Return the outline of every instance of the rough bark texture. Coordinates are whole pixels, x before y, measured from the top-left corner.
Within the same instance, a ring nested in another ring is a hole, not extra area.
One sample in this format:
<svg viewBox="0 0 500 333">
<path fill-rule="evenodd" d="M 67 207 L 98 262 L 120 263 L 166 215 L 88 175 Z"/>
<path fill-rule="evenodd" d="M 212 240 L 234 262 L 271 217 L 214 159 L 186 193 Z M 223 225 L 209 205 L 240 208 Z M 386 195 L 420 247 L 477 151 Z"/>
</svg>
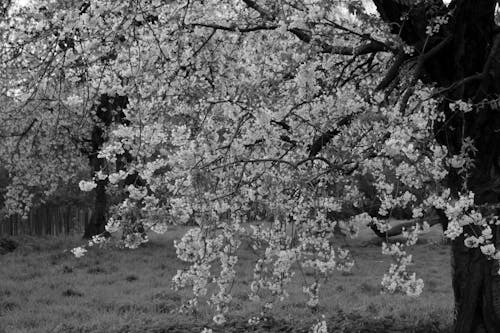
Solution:
<svg viewBox="0 0 500 333">
<path fill-rule="evenodd" d="M 114 122 L 120 124 L 129 124 L 123 111 L 128 104 L 128 98 L 125 96 L 111 96 L 104 94 L 101 95 L 98 103 L 95 107 L 95 114 L 98 119 L 93 128 L 91 139 L 91 148 L 88 153 L 89 163 L 91 167 L 93 176 L 97 172 L 104 168 L 105 164 L 105 159 L 99 158 L 98 154 L 106 140 L 106 129 Z M 95 195 L 94 208 L 93 214 L 90 223 L 86 226 L 83 237 L 88 239 L 93 236 L 105 233 L 106 218 L 108 209 L 106 190 L 107 184 L 107 180 L 96 180 L 97 186 L 94 190 Z"/>
<path fill-rule="evenodd" d="M 436 83 L 438 87 L 442 87 L 445 100 L 441 106 L 446 115 L 446 122 L 439 124 L 435 131 L 437 140 L 448 147 L 450 154 L 457 154 L 460 150 L 463 138 L 468 137 L 472 138 L 478 151 L 475 155 L 475 167 L 468 178 L 467 184 L 469 189 L 475 191 L 476 204 L 497 204 L 500 200 L 500 112 L 493 102 L 483 107 L 476 107 L 474 111 L 465 114 L 449 110 L 448 105 L 449 100 L 469 100 L 477 104 L 484 100 L 498 100 L 500 91 L 500 58 L 498 30 L 494 21 L 495 0 L 453 0 L 449 6 L 451 17 L 449 24 L 436 36 L 432 37 L 422 53 L 426 53 L 441 42 L 447 40 L 445 46 L 425 60 L 419 78 L 425 81 Z M 464 237 L 462 236 L 453 241 L 452 249 L 453 283 L 456 308 L 455 333 L 485 332 L 492 333 L 500 332 L 500 278 L 497 273 L 498 266 L 484 257 L 478 249 L 470 249 L 464 246 Z M 395 0 L 374 0 L 382 17 L 387 22 L 396 23 L 393 29 L 401 29 L 401 37 L 409 44 L 421 50 L 425 40 L 425 27 L 429 19 L 448 10 L 440 1 L 434 1 L 412 7 L 406 6 Z M 451 171 L 447 181 L 455 196 L 462 188 L 459 175 Z M 494 243 L 500 246 L 500 228 L 494 226 Z M 400 18 L 404 12 L 409 12 L 409 21 L 402 23 Z M 471 226 L 465 232 L 471 234 L 475 233 Z"/>
</svg>

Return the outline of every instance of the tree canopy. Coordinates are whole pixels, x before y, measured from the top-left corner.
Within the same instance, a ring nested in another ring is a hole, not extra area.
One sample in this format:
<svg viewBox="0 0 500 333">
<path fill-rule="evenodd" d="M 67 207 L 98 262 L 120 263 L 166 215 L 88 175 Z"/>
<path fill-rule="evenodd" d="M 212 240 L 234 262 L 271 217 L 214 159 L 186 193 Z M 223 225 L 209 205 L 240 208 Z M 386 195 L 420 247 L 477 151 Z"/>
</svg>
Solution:
<svg viewBox="0 0 500 333">
<path fill-rule="evenodd" d="M 109 232 L 123 231 L 122 245 L 134 248 L 147 239 L 137 226 L 163 233 L 169 224 L 193 222 L 197 224 L 176 245 L 178 257 L 192 265 L 175 276 L 177 287 L 192 287 L 193 297 L 185 306 L 195 306 L 199 298 L 207 296 L 209 283 L 218 288 L 209 298 L 216 310 L 215 321 L 222 322 L 231 302 L 230 291 L 237 261 L 236 250 L 244 237 L 265 248 L 265 256 L 257 261 L 250 293 L 256 300 L 265 288 L 277 299 L 287 296 L 286 287 L 296 264 L 315 269 L 314 281 L 304 287 L 309 307 L 317 306 L 321 280 L 334 270 L 349 270 L 353 263 L 350 253 L 336 244 L 334 227 L 339 225 L 346 235 L 355 236 L 362 225 L 376 225 L 382 232 L 394 210 L 402 207 L 423 220 L 430 208 L 438 209 L 447 221 L 446 236 L 496 262 L 500 257 L 495 245 L 496 213 L 491 211 L 496 178 L 496 127 L 498 107 L 498 32 L 494 19 L 496 1 L 385 0 L 369 1 L 284 0 L 269 2 L 253 0 L 122 1 L 96 0 L 88 1 L 37 1 L 31 6 L 13 10 L 2 18 L 1 86 L 0 161 L 9 171 L 11 183 L 5 196 L 9 211 L 27 211 L 34 199 L 52 194 L 61 183 L 69 182 L 91 162 L 93 175 L 78 184 L 84 192 L 106 186 L 118 201 L 114 203 L 105 229 Z M 381 283 L 386 291 L 417 295 L 422 291 L 423 281 L 405 270 L 412 258 L 406 250 L 426 228 L 425 222 L 405 231 L 406 243 L 384 244 L 383 251 L 396 259 Z M 248 224 L 248 213 L 257 203 L 263 203 L 274 218 L 270 227 Z M 377 197 L 376 209 L 369 207 L 359 179 L 370 178 Z M 74 254 L 81 255 L 85 250 L 79 247 Z M 103 241 L 97 236 L 91 244 Z M 342 214 L 349 207 L 353 214 Z"/>
</svg>

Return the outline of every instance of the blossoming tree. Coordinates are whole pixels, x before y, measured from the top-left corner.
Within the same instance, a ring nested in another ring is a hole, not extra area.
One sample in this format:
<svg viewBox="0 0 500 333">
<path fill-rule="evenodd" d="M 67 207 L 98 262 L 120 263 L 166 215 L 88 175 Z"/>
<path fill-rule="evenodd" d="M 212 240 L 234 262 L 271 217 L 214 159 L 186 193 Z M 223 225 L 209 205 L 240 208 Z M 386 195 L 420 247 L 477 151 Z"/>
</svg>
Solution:
<svg viewBox="0 0 500 333">
<path fill-rule="evenodd" d="M 2 56 L 2 75 L 8 74 L 10 85 L 2 88 L 2 117 L 9 118 L 11 131 L 24 138 L 43 137 L 46 156 L 51 156 L 53 142 L 66 143 L 72 136 L 89 137 L 101 97 L 128 101 L 110 115 L 124 114 L 100 128 L 103 132 L 92 179 L 81 181 L 81 189 L 92 190 L 105 182 L 111 192 L 118 191 L 123 199 L 113 206 L 105 229 L 109 232 L 125 231 L 121 244 L 133 248 L 146 240 L 136 226 L 163 233 L 169 224 L 192 221 L 196 223 L 176 245 L 178 257 L 192 265 L 174 277 L 176 287 L 192 287 L 193 297 L 184 306 L 195 307 L 200 298 L 208 297 L 216 311 L 215 322 L 223 322 L 231 301 L 231 288 L 238 259 L 236 250 L 244 237 L 265 248 L 265 255 L 256 262 L 250 297 L 257 300 L 268 289 L 274 300 L 266 300 L 266 307 L 287 296 L 286 287 L 297 264 L 315 271 L 315 280 L 303 287 L 310 307 L 317 307 L 322 278 L 334 271 L 352 268 L 352 256 L 336 244 L 333 230 L 336 225 L 352 237 L 363 224 L 375 225 L 382 232 L 388 228 L 386 219 L 396 207 L 411 209 L 415 218 L 422 218 L 429 209 L 437 209 L 446 228 L 445 235 L 453 240 L 453 284 L 457 312 L 455 332 L 495 331 L 500 319 L 499 234 L 496 215 L 500 167 L 498 109 L 499 43 L 494 0 L 453 0 L 447 4 L 439 0 L 308 1 L 211 0 L 171 1 L 147 0 L 128 1 L 95 0 L 70 2 L 38 1 L 35 9 L 22 9 L 2 21 L 1 30 L 10 47 Z M 427 225 L 423 222 L 404 232 L 406 243 L 384 244 L 382 251 L 396 259 L 381 283 L 385 291 L 419 295 L 424 282 L 405 270 L 412 258 L 407 251 Z M 362 175 L 372 179 L 379 203 L 376 214 L 340 214 L 348 206 L 366 209 L 359 181 Z M 255 202 L 263 202 L 273 214 L 271 226 L 248 224 L 247 214 Z M 54 119 L 66 119 L 70 135 L 53 140 Z M 13 163 L 11 168 L 30 174 L 30 163 Z M 28 149 L 17 155 L 23 161 L 33 159 L 33 150 Z M 32 130 L 42 117 L 52 120 L 37 131 Z M 12 188 L 23 190 L 24 181 L 17 181 Z M 208 296 L 209 284 L 216 284 L 216 291 Z M 46 175 L 62 174 L 45 167 Z M 33 182 L 43 184 L 50 178 L 42 177 Z M 19 149 L 14 139 L 6 147 Z M 11 116 L 20 109 L 23 119 Z M 82 157 L 69 154 L 72 163 Z M 85 250 L 79 247 L 74 254 L 81 255 Z M 58 112 L 46 111 L 56 104 Z M 70 153 L 69 144 L 59 144 Z"/>
</svg>

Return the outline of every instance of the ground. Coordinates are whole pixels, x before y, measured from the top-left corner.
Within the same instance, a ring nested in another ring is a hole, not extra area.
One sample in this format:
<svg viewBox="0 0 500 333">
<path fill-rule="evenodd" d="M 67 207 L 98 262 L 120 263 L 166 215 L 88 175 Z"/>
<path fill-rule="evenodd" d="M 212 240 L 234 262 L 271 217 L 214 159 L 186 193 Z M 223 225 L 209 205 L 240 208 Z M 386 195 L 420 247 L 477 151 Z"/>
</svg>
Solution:
<svg viewBox="0 0 500 333">
<path fill-rule="evenodd" d="M 205 327 L 211 327 L 214 332 L 306 332 L 321 315 L 325 315 L 331 332 L 448 332 L 452 319 L 453 297 L 451 292 L 449 247 L 441 242 L 440 229 L 436 227 L 420 241 L 413 250 L 415 265 L 411 267 L 426 282 L 423 294 L 419 298 L 381 294 L 380 281 L 391 260 L 382 254 L 378 242 L 368 229 L 362 232 L 359 239 L 346 241 L 356 259 L 356 264 L 351 273 L 337 273 L 323 286 L 319 310 L 315 314 L 305 306 L 305 298 L 302 292 L 302 279 L 311 279 L 307 274 L 297 277 L 290 288 L 291 297 L 271 311 L 268 319 L 257 326 L 249 326 L 246 319 L 260 312 L 260 305 L 249 301 L 248 294 L 255 254 L 250 247 L 244 245 L 241 251 L 240 282 L 233 288 L 234 304 L 229 322 L 224 327 L 217 327 L 210 321 L 213 315 L 208 307 L 203 306 L 194 314 L 178 314 L 177 309 L 186 293 L 171 290 L 171 278 L 184 264 L 176 259 L 173 241 L 185 231 L 185 227 L 174 227 L 165 235 L 153 237 L 151 242 L 139 250 L 93 249 L 84 257 L 77 260 L 68 250 L 82 241 L 77 237 L 39 238 L 22 237 L 15 239 L 20 245 L 14 252 L 0 256 L 0 333 L 23 332 L 62 332 L 66 333 L 129 332 L 200 332 Z"/>
</svg>

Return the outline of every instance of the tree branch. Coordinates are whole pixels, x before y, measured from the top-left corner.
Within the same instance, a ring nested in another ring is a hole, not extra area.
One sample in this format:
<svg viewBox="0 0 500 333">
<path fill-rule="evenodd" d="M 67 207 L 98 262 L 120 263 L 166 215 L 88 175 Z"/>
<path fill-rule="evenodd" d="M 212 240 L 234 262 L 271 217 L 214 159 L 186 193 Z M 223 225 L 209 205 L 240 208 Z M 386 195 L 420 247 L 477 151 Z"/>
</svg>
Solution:
<svg viewBox="0 0 500 333">
<path fill-rule="evenodd" d="M 494 40 L 494 42 L 489 54 L 482 71 L 481 76 L 482 81 L 479 87 L 474 99 L 476 100 L 480 99 L 480 95 L 485 93 L 491 80 L 490 79 L 490 75 L 489 73 L 494 61 L 498 62 L 498 58 L 500 46 L 500 35 L 497 35 Z"/>
<path fill-rule="evenodd" d="M 269 13 L 263 8 L 254 1 L 252 0 L 242 0 L 248 7 L 254 10 L 260 14 L 263 18 L 267 20 L 272 21 L 275 19 L 274 16 Z"/>
<path fill-rule="evenodd" d="M 422 54 L 419 56 L 415 73 L 409 85 L 409 87 L 403 95 L 402 100 L 400 104 L 400 111 L 403 116 L 408 102 L 412 94 L 413 94 L 415 85 L 420 77 L 424 68 L 425 62 L 435 56 L 440 51 L 449 43 L 451 42 L 453 38 L 452 36 L 448 36 L 432 48 L 427 52 L 425 53 L 426 43 L 424 43 Z"/>
<path fill-rule="evenodd" d="M 379 91 L 384 89 L 388 87 L 392 81 L 396 78 L 398 74 L 400 69 L 404 62 L 408 57 L 404 50 L 400 50 L 396 56 L 394 62 L 382 80 L 377 86 L 375 90 L 375 91 Z"/>
<path fill-rule="evenodd" d="M 193 23 L 189 26 L 200 27 L 211 28 L 211 29 L 228 31 L 235 32 L 240 32 L 242 33 L 259 31 L 266 30 L 274 30 L 278 28 L 278 26 L 276 25 L 259 25 L 247 27 L 240 27 L 232 25 L 233 26 L 226 26 L 217 24 L 203 23 Z"/>
<path fill-rule="evenodd" d="M 322 41 L 318 41 L 322 53 L 345 55 L 361 55 L 390 50 L 387 46 L 380 42 L 370 42 L 357 47 L 331 45 Z M 234 25 L 228 26 L 209 23 L 193 23 L 189 26 L 198 27 L 211 28 L 211 29 L 243 33 L 260 31 L 271 30 L 276 30 L 279 25 L 260 25 L 245 27 L 239 27 Z M 311 33 L 305 30 L 296 28 L 287 29 L 302 41 L 309 44 L 314 41 L 313 40 Z"/>
<path fill-rule="evenodd" d="M 340 129 L 339 128 L 347 125 L 352 121 L 352 116 L 350 115 L 341 119 L 337 124 L 337 129 L 330 130 L 323 134 L 314 141 L 311 145 L 309 149 L 309 159 L 317 155 L 334 137 L 340 133 Z"/>
<path fill-rule="evenodd" d="M 344 46 L 339 46 L 331 45 L 323 41 L 318 41 L 322 53 L 326 53 L 344 55 L 361 55 L 383 51 L 387 51 L 388 47 L 384 44 L 380 42 L 374 41 L 362 45 L 358 47 Z M 313 41 L 311 34 L 305 30 L 297 28 L 291 28 L 287 30 L 292 33 L 302 41 L 309 44 Z"/>
<path fill-rule="evenodd" d="M 6 138 L 7 137 L 20 137 L 19 140 L 22 140 L 28 133 L 33 127 L 34 125 L 38 120 L 39 119 L 34 118 L 31 122 L 25 129 L 20 132 L 16 133 L 12 133 L 8 135 L 0 135 L 0 137 Z"/>
<path fill-rule="evenodd" d="M 442 94 L 446 92 L 454 89 L 473 81 L 477 80 L 481 80 L 483 77 L 483 73 L 480 73 L 466 77 L 461 80 L 455 82 L 449 86 L 438 90 L 430 96 L 433 98 L 437 97 Z"/>
<path fill-rule="evenodd" d="M 384 232 L 381 232 L 376 225 L 372 223 L 369 225 L 372 230 L 378 237 L 383 238 L 392 237 L 397 236 L 403 233 L 403 229 L 408 230 L 417 225 L 422 223 L 422 219 L 414 219 L 407 222 L 403 222 L 395 226 Z M 439 217 L 434 217 L 427 221 L 430 227 L 440 223 Z"/>
</svg>

